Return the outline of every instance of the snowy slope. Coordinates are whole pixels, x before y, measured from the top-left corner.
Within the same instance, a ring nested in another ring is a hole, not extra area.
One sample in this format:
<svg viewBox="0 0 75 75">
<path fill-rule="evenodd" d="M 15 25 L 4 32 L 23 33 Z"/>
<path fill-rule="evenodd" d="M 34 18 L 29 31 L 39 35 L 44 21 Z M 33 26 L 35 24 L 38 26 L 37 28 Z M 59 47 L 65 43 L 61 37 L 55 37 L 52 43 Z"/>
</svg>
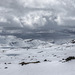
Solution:
<svg viewBox="0 0 75 75">
<path fill-rule="evenodd" d="M 70 56 L 75 56 L 75 44 L 71 43 L 69 43 L 61 44 L 61 45 L 48 42 L 39 40 L 27 39 L 23 39 L 25 40 L 18 38 L 14 37 L 10 36 L 5 38 L 4 37 L 0 38 L 1 40 L 2 38 L 2 42 L 4 39 L 4 42 L 1 43 L 0 52 L 0 71 L 1 75 L 10 75 L 8 74 L 13 75 L 74 75 L 75 73 L 75 60 L 70 61 L 68 62 L 64 62 L 63 58 L 64 59 L 65 59 Z M 29 63 L 29 64 L 21 66 L 23 65 L 19 64 L 22 62 Z M 11 37 L 11 39 L 9 38 Z M 37 62 L 39 63 L 36 63 Z"/>
</svg>

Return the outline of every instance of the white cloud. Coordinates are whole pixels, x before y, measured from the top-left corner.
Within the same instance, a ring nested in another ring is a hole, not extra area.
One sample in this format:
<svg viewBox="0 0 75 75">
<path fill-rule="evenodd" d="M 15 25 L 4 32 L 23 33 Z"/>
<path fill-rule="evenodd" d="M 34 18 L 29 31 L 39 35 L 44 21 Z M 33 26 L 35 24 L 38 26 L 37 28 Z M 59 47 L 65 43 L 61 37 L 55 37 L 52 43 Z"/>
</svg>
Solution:
<svg viewBox="0 0 75 75">
<path fill-rule="evenodd" d="M 26 26 L 33 28 L 33 29 L 39 27 L 44 26 L 46 22 L 46 20 L 43 16 L 45 15 L 41 14 L 44 12 L 38 13 L 39 12 L 35 13 L 37 12 L 32 12 L 28 14 L 27 15 L 23 17 L 22 16 L 20 20 L 23 25 Z"/>
<path fill-rule="evenodd" d="M 75 10 L 75 0 L 0 0 L 0 16 L 5 18 L 0 18 L 0 22 L 7 22 L 5 23 L 9 22 L 11 27 L 13 24 L 13 26 L 28 27 L 32 29 L 35 29 L 41 27 L 43 28 L 44 26 L 44 28 L 48 26 L 51 26 L 51 28 L 53 24 L 53 27 L 55 23 L 55 26 L 60 25 L 60 26 L 63 25 L 61 26 L 66 25 L 71 25 L 73 24 L 74 26 L 75 17 L 74 19 L 75 15 L 75 12 L 74 14 Z M 9 26 L 8 24 L 5 25 Z"/>
<path fill-rule="evenodd" d="M 0 17 L 0 22 L 8 22 L 7 19 L 3 18 L 5 17 Z"/>
</svg>

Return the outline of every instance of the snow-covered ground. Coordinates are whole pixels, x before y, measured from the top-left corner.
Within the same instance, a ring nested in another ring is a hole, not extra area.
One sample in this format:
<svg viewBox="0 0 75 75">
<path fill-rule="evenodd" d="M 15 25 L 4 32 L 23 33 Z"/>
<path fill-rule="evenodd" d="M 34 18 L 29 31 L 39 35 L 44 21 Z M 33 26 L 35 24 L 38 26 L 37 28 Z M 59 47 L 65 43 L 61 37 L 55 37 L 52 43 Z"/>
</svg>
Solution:
<svg viewBox="0 0 75 75">
<path fill-rule="evenodd" d="M 62 44 L 58 45 L 60 44 L 56 44 L 49 41 L 45 42 L 47 41 L 36 40 L 30 39 L 19 39 L 15 37 L 10 36 L 8 37 L 0 37 L 0 40 L 3 42 L 0 42 L 1 43 L 0 46 L 0 74 L 3 75 L 74 75 L 75 73 L 75 60 L 70 61 L 68 62 L 64 62 L 63 58 L 64 59 L 65 59 L 70 56 L 75 56 L 75 44 L 70 43 L 70 42 Z M 22 65 L 19 63 L 23 63 L 21 62 L 28 63 L 30 64 Z M 39 63 L 36 63 L 37 62 Z"/>
</svg>

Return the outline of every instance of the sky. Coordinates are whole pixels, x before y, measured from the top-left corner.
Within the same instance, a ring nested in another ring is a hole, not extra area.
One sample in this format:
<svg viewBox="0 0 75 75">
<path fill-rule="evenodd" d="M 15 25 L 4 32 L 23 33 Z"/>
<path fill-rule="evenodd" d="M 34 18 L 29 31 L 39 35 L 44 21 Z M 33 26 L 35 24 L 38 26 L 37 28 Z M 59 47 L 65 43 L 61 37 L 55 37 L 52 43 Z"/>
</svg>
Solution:
<svg viewBox="0 0 75 75">
<path fill-rule="evenodd" d="M 0 0 L 0 32 L 6 30 L 13 30 L 11 29 L 15 30 L 10 33 L 17 32 L 17 33 L 23 31 L 27 32 L 30 31 L 32 32 L 37 31 L 37 32 L 42 31 L 50 31 L 51 29 L 55 30 L 59 30 L 60 29 L 61 31 L 62 27 L 66 26 L 64 27 L 74 26 L 75 22 L 75 0 Z"/>
</svg>

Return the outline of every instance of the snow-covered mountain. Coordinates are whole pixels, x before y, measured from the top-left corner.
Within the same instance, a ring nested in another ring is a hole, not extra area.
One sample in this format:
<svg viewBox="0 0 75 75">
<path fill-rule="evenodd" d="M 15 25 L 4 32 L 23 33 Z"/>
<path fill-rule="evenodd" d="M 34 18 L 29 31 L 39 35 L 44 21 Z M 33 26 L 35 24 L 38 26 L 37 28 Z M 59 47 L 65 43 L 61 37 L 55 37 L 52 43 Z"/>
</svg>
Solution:
<svg viewBox="0 0 75 75">
<path fill-rule="evenodd" d="M 57 74 L 62 75 L 62 74 L 64 75 L 68 74 L 69 75 L 75 74 L 75 61 L 73 60 L 70 61 L 70 59 L 68 62 L 64 62 L 66 58 L 71 57 L 69 56 L 74 57 L 75 55 L 75 42 L 73 39 L 71 43 L 71 41 L 63 44 L 57 44 L 53 42 L 55 41 L 44 41 L 36 39 L 37 40 L 33 39 L 24 39 L 18 38 L 14 36 L 0 36 L 0 73 L 3 75 L 9 75 L 7 74 L 14 75 L 12 74 L 17 75 L 15 74 L 22 75 L 22 74 L 25 75 L 23 74 L 30 75 L 34 75 L 34 72 L 37 75 L 43 74 L 44 75 L 57 75 L 55 74 L 59 75 Z M 57 68 L 58 66 L 58 70 Z"/>
<path fill-rule="evenodd" d="M 53 44 L 49 42 L 53 42 L 51 41 L 47 42 L 49 41 L 44 41 L 36 39 L 24 39 L 18 38 L 14 36 L 1 36 L 0 39 L 0 46 L 3 47 L 11 47 L 9 48 L 14 47 L 28 48 L 41 48 L 42 47 L 43 48 L 48 47 L 53 45 Z"/>
<path fill-rule="evenodd" d="M 54 46 L 68 44 L 72 44 L 71 41 L 72 40 L 74 39 L 63 39 L 57 40 L 59 39 L 54 40 L 50 39 L 48 40 L 34 39 L 26 39 L 18 38 L 15 36 L 0 36 L 0 48 L 15 48 L 13 49 L 17 48 L 30 49 L 35 49 L 48 48 Z"/>
</svg>

